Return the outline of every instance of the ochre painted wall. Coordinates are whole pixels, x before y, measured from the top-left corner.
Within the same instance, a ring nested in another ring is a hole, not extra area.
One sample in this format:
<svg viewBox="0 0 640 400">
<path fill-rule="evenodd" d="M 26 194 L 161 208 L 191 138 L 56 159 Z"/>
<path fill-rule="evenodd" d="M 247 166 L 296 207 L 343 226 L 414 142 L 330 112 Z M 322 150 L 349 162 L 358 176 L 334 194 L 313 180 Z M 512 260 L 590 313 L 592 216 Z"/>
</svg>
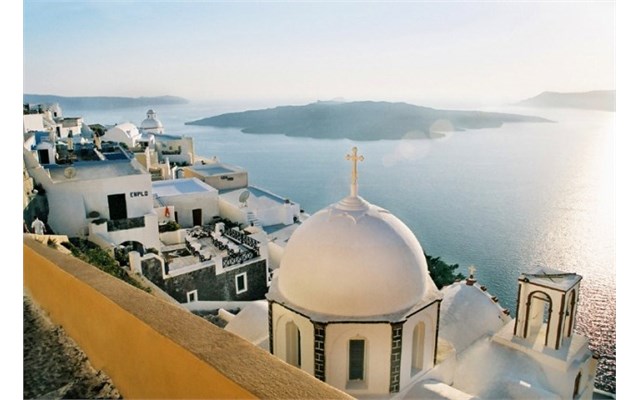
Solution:
<svg viewBox="0 0 640 400">
<path fill-rule="evenodd" d="M 29 239 L 24 239 L 23 250 L 24 285 L 28 294 L 46 311 L 53 322 L 62 326 L 86 353 L 94 367 L 109 375 L 124 398 L 349 398 L 345 394 L 288 365 L 269 354 L 238 337 L 221 329 L 177 306 L 166 302 L 116 279 L 81 261 Z"/>
</svg>

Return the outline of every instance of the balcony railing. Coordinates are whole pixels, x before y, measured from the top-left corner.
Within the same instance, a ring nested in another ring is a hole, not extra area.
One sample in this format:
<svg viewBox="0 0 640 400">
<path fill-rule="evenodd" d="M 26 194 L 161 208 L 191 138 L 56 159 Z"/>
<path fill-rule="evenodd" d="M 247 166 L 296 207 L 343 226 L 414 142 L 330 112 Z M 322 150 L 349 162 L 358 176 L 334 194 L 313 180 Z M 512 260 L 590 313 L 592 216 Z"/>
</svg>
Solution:
<svg viewBox="0 0 640 400">
<path fill-rule="evenodd" d="M 114 231 L 125 230 L 144 227 L 145 225 L 145 221 L 144 215 L 140 217 L 130 218 L 126 219 L 110 220 L 107 221 L 107 230 L 110 232 Z"/>
<path fill-rule="evenodd" d="M 225 236 L 235 241 L 240 244 L 246 245 L 246 246 L 255 250 L 257 249 L 259 244 L 258 241 L 250 237 L 239 231 L 233 229 L 229 229 L 224 232 Z"/>
</svg>

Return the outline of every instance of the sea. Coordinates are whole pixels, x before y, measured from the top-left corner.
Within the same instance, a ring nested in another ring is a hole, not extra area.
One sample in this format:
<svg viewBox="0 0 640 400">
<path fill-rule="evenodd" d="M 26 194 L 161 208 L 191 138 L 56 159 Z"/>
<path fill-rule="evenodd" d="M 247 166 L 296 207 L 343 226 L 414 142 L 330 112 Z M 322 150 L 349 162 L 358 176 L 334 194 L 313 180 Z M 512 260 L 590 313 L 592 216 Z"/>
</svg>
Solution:
<svg viewBox="0 0 640 400">
<path fill-rule="evenodd" d="M 311 214 L 349 195 L 351 164 L 344 159 L 355 145 L 365 159 L 359 166 L 359 194 L 370 202 L 387 209 L 403 221 L 414 233 L 428 254 L 459 266 L 458 271 L 466 275 L 469 267 L 474 265 L 477 278 L 514 316 L 519 274 L 536 266 L 542 265 L 582 275 L 576 331 L 589 337 L 591 350 L 600 356 L 595 387 L 616 393 L 616 296 L 614 151 L 615 137 L 615 113 L 589 110 L 525 108 L 514 106 L 474 108 L 478 110 L 541 116 L 553 121 L 549 123 L 513 123 L 497 128 L 453 132 L 437 139 L 428 139 L 424 133 L 406 133 L 412 139 L 367 141 L 315 139 L 272 134 L 245 134 L 239 129 L 187 126 L 185 122 L 224 113 L 263 108 L 266 104 L 238 101 L 233 103 L 205 102 L 153 107 L 165 127 L 165 133 L 193 137 L 197 155 L 245 167 L 248 171 L 250 183 L 291 199 Z M 147 107 L 103 110 L 63 110 L 65 116 L 82 116 L 87 123 L 113 124 L 121 122 L 140 123 L 146 116 Z M 413 139 L 422 134 L 426 139 Z"/>
</svg>

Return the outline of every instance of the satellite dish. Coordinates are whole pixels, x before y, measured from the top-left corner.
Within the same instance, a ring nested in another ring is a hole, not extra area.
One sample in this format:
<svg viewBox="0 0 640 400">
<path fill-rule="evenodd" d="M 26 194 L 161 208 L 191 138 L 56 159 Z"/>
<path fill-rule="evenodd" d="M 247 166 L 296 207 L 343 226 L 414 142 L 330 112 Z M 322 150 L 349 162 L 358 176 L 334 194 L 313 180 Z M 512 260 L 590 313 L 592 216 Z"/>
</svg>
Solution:
<svg viewBox="0 0 640 400">
<path fill-rule="evenodd" d="M 64 176 L 68 179 L 74 178 L 76 175 L 76 169 L 73 167 L 66 167 L 64 171 Z"/>
<path fill-rule="evenodd" d="M 247 190 L 246 190 L 242 192 L 239 197 L 239 201 L 242 205 L 246 207 L 246 203 L 250 196 L 250 192 Z"/>
</svg>

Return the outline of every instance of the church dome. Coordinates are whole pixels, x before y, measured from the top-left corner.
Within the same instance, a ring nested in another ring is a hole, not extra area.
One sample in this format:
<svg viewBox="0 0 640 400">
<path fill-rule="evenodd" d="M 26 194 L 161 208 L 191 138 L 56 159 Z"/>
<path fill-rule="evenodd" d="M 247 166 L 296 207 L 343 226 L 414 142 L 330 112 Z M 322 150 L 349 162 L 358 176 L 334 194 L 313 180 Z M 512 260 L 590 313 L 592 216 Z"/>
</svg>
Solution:
<svg viewBox="0 0 640 400">
<path fill-rule="evenodd" d="M 354 194 L 318 212 L 305 221 L 292 235 L 285 249 L 274 285 L 282 301 L 295 308 L 314 313 L 343 317 L 377 317 L 405 312 L 440 294 L 430 277 L 423 251 L 416 237 L 403 222 L 386 210 L 371 204 Z"/>
<path fill-rule="evenodd" d="M 476 285 L 469 285 L 463 281 L 446 286 L 442 289 L 443 297 L 440 312 L 440 338 L 444 339 L 451 343 L 457 351 L 461 352 L 481 337 L 497 333 L 511 318 L 504 314 L 502 307 L 496 302 L 492 300 L 492 296 Z M 463 324 L 466 329 L 459 329 Z"/>
<path fill-rule="evenodd" d="M 163 126 L 160 120 L 158 119 L 154 110 L 150 109 L 147 113 L 147 118 L 143 120 L 140 126 L 141 130 L 151 133 L 162 133 L 163 129 Z"/>
</svg>

